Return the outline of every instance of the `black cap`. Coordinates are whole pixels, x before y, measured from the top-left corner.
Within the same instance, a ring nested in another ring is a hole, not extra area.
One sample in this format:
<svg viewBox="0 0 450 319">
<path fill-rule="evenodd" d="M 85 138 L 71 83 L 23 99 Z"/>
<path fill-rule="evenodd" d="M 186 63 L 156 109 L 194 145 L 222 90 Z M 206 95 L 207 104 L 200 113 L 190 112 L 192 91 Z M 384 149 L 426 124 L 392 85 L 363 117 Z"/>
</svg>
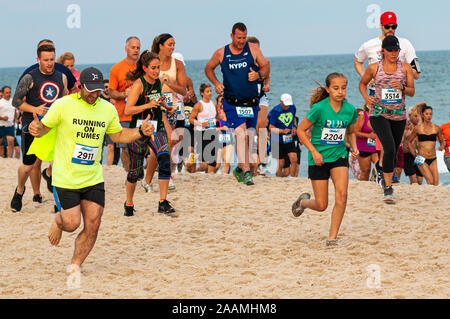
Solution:
<svg viewBox="0 0 450 319">
<path fill-rule="evenodd" d="M 400 49 L 398 38 L 392 35 L 389 35 L 384 38 L 382 42 L 382 48 L 388 50 L 396 49 Z"/>
<path fill-rule="evenodd" d="M 103 75 L 101 71 L 93 67 L 90 67 L 85 69 L 81 72 L 80 79 L 80 83 L 83 84 L 88 92 L 91 92 L 99 90 L 105 90 L 105 87 L 103 81 Z"/>
</svg>

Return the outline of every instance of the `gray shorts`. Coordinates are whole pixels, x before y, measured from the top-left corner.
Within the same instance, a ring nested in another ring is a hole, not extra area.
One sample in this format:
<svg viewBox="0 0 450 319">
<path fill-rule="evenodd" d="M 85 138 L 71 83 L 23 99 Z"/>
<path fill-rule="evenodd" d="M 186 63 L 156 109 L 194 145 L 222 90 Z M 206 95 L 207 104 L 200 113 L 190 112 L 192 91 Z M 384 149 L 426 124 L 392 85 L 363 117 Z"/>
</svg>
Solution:
<svg viewBox="0 0 450 319">
<path fill-rule="evenodd" d="M 129 128 L 130 124 L 130 121 L 121 121 L 120 123 L 123 128 Z M 120 148 L 127 148 L 127 144 L 117 144 L 117 147 Z"/>
<path fill-rule="evenodd" d="M 450 155 L 444 155 L 444 161 L 446 165 L 449 172 L 450 172 Z"/>
</svg>

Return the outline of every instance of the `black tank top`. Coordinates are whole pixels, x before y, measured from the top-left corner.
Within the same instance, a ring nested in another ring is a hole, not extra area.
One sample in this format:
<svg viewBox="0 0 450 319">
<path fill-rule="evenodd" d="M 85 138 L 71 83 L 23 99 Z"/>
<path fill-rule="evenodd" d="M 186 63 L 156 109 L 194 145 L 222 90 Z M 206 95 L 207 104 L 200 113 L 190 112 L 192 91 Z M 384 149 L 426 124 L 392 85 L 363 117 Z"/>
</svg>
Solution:
<svg viewBox="0 0 450 319">
<path fill-rule="evenodd" d="M 147 82 L 142 75 L 139 79 L 143 85 L 143 91 L 138 98 L 136 105 L 137 106 L 143 105 L 148 103 L 154 99 L 159 99 L 161 96 L 161 83 L 159 79 L 152 85 Z M 130 128 L 136 127 L 138 120 L 145 120 L 150 113 L 150 120 L 157 121 L 157 131 L 164 129 L 164 124 L 162 120 L 162 111 L 160 107 L 148 109 L 140 113 L 133 115 L 130 124 Z"/>
<path fill-rule="evenodd" d="M 55 100 L 62 97 L 64 88 L 63 78 L 63 74 L 55 69 L 51 75 L 46 75 L 40 72 L 39 67 L 27 73 L 32 76 L 33 82 L 33 86 L 28 92 L 26 96 L 26 102 L 31 105 L 37 107 L 43 104 L 47 104 L 49 108 Z M 27 112 L 23 112 L 22 122 L 28 124 L 33 121 L 33 113 Z"/>
</svg>

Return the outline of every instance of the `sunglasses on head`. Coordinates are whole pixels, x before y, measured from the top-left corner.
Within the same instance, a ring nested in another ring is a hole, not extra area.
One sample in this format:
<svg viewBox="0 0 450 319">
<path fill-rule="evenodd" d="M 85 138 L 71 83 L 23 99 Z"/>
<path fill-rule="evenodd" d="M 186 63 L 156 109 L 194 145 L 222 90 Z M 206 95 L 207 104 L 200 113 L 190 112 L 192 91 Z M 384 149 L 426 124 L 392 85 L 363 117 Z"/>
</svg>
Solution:
<svg viewBox="0 0 450 319">
<path fill-rule="evenodd" d="M 383 26 L 386 30 L 393 29 L 391 30 L 395 30 L 397 29 L 397 25 L 395 24 L 393 25 L 383 25 Z"/>
</svg>

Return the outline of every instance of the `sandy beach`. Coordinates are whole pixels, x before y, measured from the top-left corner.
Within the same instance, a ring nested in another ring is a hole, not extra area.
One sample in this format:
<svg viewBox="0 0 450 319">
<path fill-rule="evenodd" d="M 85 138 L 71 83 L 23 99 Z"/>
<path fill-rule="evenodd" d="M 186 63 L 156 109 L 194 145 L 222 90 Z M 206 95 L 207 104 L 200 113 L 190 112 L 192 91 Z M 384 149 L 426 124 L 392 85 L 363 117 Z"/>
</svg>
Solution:
<svg viewBox="0 0 450 319">
<path fill-rule="evenodd" d="M 47 234 L 53 218 L 53 198 L 42 182 L 41 189 L 44 199 L 42 204 L 33 203 L 31 185 L 28 180 L 21 213 L 10 213 L 9 206 L 17 181 L 18 160 L 1 158 L 0 163 L 1 178 L 0 249 L 0 298 L 368 298 L 450 298 L 450 248 L 448 232 L 450 228 L 450 187 L 394 184 L 397 205 L 382 204 L 380 187 L 376 183 L 350 180 L 348 205 L 339 236 L 352 242 L 347 247 L 325 248 L 335 191 L 330 181 L 330 197 L 328 210 L 319 213 L 308 210 L 297 219 L 291 215 L 291 205 L 301 192 L 312 191 L 310 182 L 304 178 L 255 177 L 255 187 L 238 184 L 232 176 L 182 173 L 175 175 L 176 192 L 169 193 L 168 198 L 181 214 L 178 218 L 170 218 L 156 213 L 160 193 L 147 193 L 138 185 L 135 197 L 135 217 L 123 217 L 123 203 L 125 199 L 124 171 L 120 166 L 104 167 L 106 194 L 106 205 L 97 242 L 84 264 L 79 289 L 68 289 L 65 270 L 72 257 L 74 241 L 81 228 L 70 234 L 64 233 L 58 248 L 49 244 Z M 380 281 L 376 285 L 370 284 L 374 266 Z"/>
</svg>

